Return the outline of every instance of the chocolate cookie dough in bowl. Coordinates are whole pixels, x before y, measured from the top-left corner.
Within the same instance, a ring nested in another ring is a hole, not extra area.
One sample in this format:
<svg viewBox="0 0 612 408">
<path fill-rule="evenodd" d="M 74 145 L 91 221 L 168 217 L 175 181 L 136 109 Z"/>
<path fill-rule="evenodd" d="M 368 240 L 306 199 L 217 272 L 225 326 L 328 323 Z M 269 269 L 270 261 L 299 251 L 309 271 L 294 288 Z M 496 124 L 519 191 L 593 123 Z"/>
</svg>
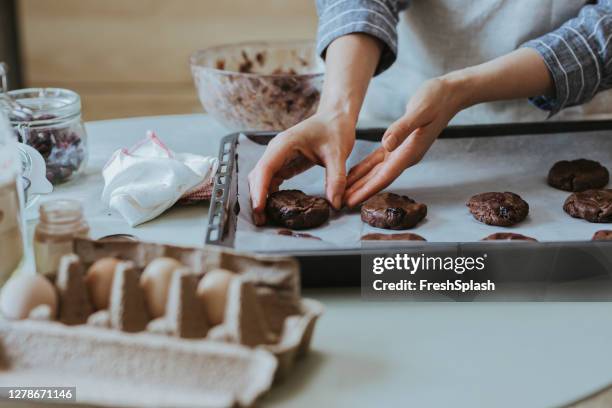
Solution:
<svg viewBox="0 0 612 408">
<path fill-rule="evenodd" d="M 238 130 L 282 131 L 298 123 L 313 114 L 317 107 L 323 80 L 323 65 L 316 53 L 313 41 L 294 41 L 290 42 L 252 42 L 213 47 L 195 52 L 191 57 L 191 69 L 200 100 L 205 110 L 228 128 Z"/>
<path fill-rule="evenodd" d="M 488 225 L 503 226 L 511 226 L 524 220 L 527 216 L 529 212 L 529 205 L 517 194 L 510 192 L 488 192 L 475 195 L 470 198 L 466 204 L 474 218 L 479 221 Z"/>
<path fill-rule="evenodd" d="M 612 223 L 612 189 L 600 189 L 598 190 L 589 190 L 582 192 L 573 193 L 567 198 L 563 206 L 564 211 L 571 216 L 575 218 L 580 218 L 593 223 Z"/>
<path fill-rule="evenodd" d="M 427 206 L 412 199 L 406 196 L 388 192 L 384 192 L 376 195 L 364 202 L 361 208 L 361 220 L 366 223 L 374 227 L 386 229 L 401 230 L 412 228 L 427 216 Z"/>
</svg>

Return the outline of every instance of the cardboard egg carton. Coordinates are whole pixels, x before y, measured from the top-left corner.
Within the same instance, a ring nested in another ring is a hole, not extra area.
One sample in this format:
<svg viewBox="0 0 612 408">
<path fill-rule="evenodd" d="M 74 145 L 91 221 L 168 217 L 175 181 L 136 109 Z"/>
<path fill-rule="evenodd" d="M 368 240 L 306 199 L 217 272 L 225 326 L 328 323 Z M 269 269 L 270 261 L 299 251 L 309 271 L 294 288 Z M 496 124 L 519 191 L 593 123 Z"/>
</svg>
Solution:
<svg viewBox="0 0 612 408">
<path fill-rule="evenodd" d="M 301 298 L 298 265 L 294 259 L 286 257 L 249 255 L 217 247 L 198 249 L 134 242 L 101 242 L 79 239 L 74 242 L 74 254 L 64 256 L 54 279 L 59 301 L 57 315 L 51 317 L 49 308 L 41 306 L 31 311 L 29 319 L 17 321 L 0 320 L 0 384 L 19 386 L 77 386 L 77 402 L 101 405 L 115 405 L 139 407 L 228 406 L 250 406 L 272 386 L 274 380 L 289 374 L 296 359 L 308 352 L 317 317 L 322 313 L 322 306 L 317 301 Z M 144 291 L 139 283 L 140 274 L 149 263 L 160 257 L 174 258 L 185 266 L 172 273 L 164 316 L 153 320 L 147 310 Z M 236 275 L 229 282 L 223 323 L 213 326 L 207 320 L 203 305 L 196 293 L 197 282 L 209 271 L 222 267 Z M 94 311 L 85 283 L 85 272 L 97 259 L 112 257 L 122 260 L 115 268 L 108 309 Z"/>
</svg>

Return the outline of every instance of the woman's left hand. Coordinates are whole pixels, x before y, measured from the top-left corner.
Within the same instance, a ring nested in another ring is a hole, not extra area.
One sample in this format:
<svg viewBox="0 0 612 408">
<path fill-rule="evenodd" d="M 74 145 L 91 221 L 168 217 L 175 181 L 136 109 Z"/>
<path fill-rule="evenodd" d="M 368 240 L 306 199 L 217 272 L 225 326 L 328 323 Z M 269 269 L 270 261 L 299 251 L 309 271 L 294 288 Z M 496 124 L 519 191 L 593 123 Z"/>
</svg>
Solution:
<svg viewBox="0 0 612 408">
<path fill-rule="evenodd" d="M 451 119 L 461 110 L 462 100 L 460 93 L 453 85 L 454 81 L 443 77 L 429 80 L 413 95 L 408 104 L 404 115 L 390 126 L 385 133 L 380 147 L 351 169 L 348 175 L 347 188 L 344 197 L 345 204 L 350 207 L 354 207 L 382 190 L 392 183 L 404 170 L 418 163 L 424 156 L 435 140 Z"/>
<path fill-rule="evenodd" d="M 510 53 L 479 65 L 462 69 L 428 81 L 413 95 L 408 104 L 404 116 L 392 124 L 384 134 L 381 147 L 349 171 L 344 199 L 344 203 L 350 207 L 355 206 L 387 187 L 407 168 L 419 162 L 448 123 L 459 111 L 475 104 L 492 101 L 522 98 L 533 96 L 554 94 L 554 85 L 552 77 L 542 57 L 534 49 L 520 48 Z"/>
</svg>

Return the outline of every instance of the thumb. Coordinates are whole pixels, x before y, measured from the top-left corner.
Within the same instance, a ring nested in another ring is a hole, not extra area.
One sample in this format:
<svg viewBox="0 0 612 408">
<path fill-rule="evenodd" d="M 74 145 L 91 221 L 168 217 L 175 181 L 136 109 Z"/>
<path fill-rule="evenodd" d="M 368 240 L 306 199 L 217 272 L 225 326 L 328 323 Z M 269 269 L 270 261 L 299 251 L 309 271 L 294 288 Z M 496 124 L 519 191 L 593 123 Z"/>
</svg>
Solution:
<svg viewBox="0 0 612 408">
<path fill-rule="evenodd" d="M 283 164 L 286 157 L 286 153 L 285 149 L 276 145 L 268 145 L 268 147 L 252 171 L 248 174 L 248 180 L 252 210 L 252 214 L 253 220 L 256 225 L 262 225 L 266 223 L 265 211 L 265 207 L 268 193 L 271 187 L 277 188 L 276 182 L 272 185 L 276 174 Z"/>
<path fill-rule="evenodd" d="M 326 169 L 326 195 L 329 201 L 335 209 L 340 209 L 342 203 L 342 199 L 346 186 L 347 180 L 345 162 L 342 158 L 338 157 L 330 158 L 324 162 Z"/>
<path fill-rule="evenodd" d="M 434 142 L 444 126 L 440 126 L 434 122 L 428 125 L 419 128 L 410 135 L 396 150 L 398 157 L 402 158 L 398 161 L 401 165 L 401 171 L 420 162 Z"/>
</svg>

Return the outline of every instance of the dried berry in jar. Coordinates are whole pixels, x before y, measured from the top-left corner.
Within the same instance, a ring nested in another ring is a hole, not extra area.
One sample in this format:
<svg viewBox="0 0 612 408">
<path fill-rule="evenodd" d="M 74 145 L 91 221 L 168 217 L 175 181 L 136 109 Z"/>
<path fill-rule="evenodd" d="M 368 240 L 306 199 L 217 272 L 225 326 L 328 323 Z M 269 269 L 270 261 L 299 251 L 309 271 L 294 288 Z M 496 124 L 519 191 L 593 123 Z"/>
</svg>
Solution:
<svg viewBox="0 0 612 408">
<path fill-rule="evenodd" d="M 50 127 L 22 127 L 21 132 L 20 139 L 37 150 L 45 160 L 47 167 L 46 177 L 52 184 L 58 184 L 69 180 L 80 167 L 85 159 L 86 154 L 84 144 L 82 138 L 74 131 L 68 127 L 48 126 Z M 48 121 L 56 118 L 52 115 L 41 115 L 33 119 L 34 122 L 43 121 Z"/>
<path fill-rule="evenodd" d="M 42 89 L 26 89 L 11 91 L 12 97 L 27 107 L 33 111 L 29 118 L 13 116 L 12 123 L 19 141 L 29 145 L 36 149 L 44 159 L 47 167 L 46 175 L 48 180 L 54 184 L 60 184 L 73 178 L 84 166 L 87 155 L 86 132 L 81 117 L 81 107 L 79 95 L 67 89 L 49 88 Z"/>
</svg>

